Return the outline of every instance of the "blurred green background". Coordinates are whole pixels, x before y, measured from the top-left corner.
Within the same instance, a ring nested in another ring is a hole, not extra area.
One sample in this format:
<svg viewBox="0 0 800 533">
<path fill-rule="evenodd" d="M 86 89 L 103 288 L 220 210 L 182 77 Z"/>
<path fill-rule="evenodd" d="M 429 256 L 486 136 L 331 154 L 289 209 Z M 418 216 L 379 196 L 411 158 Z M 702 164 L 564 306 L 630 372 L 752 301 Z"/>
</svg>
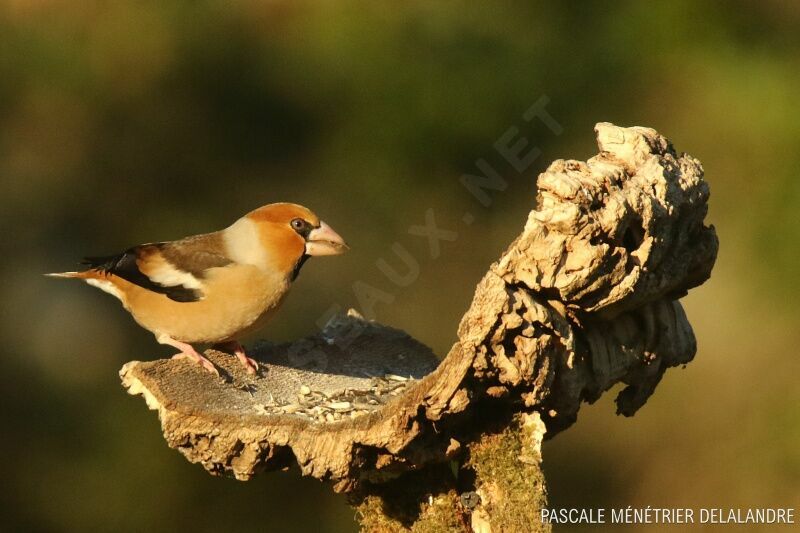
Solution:
<svg viewBox="0 0 800 533">
<path fill-rule="evenodd" d="M 0 518 L 4 531 L 218 531 L 355 531 L 354 515 L 341 497 L 293 472 L 269 474 L 246 483 L 212 477 L 165 446 L 155 414 L 122 390 L 116 373 L 125 361 L 170 355 L 131 320 L 114 299 L 84 285 L 45 279 L 40 273 L 71 269 L 82 255 L 111 253 L 141 242 L 176 238 L 222 228 L 250 209 L 276 200 L 307 204 L 349 240 L 353 251 L 340 258 L 309 261 L 279 318 L 261 335 L 280 342 L 309 334 L 330 306 L 358 306 L 352 283 L 361 280 L 386 294 L 375 306 L 376 319 L 405 329 L 443 355 L 455 338 L 456 326 L 482 273 L 520 230 L 534 199 L 534 177 L 554 158 L 584 159 L 596 153 L 592 126 L 599 121 L 654 127 L 703 162 L 712 193 L 709 221 L 717 226 L 722 248 L 712 279 L 684 300 L 700 346 L 694 363 L 669 372 L 652 400 L 632 419 L 615 418 L 610 394 L 582 411 L 578 424 L 544 446 L 552 507 L 800 507 L 800 312 L 797 307 L 800 266 L 800 3 L 790 1 L 736 2 L 505 2 L 478 6 L 473 3 L 306 1 L 181 2 L 15 0 L 0 3 L 0 125 L 2 356 L 0 360 L 3 472 Z M 493 142 L 513 125 L 543 153 L 529 170 L 519 174 L 499 157 Z M 485 209 L 458 181 L 484 157 L 509 183 Z M 375 265 L 381 257 L 402 269 L 390 247 L 399 241 L 420 263 L 420 278 L 408 287 L 395 287 Z M 440 257 L 431 259 L 426 240 L 408 233 L 409 226 L 422 224 L 429 208 L 440 227 L 459 232 L 456 241 L 443 243 Z M 542 96 L 564 132 L 557 136 L 537 121 L 525 122 L 521 114 Z M 461 221 L 467 211 L 476 218 L 470 227 Z"/>
</svg>

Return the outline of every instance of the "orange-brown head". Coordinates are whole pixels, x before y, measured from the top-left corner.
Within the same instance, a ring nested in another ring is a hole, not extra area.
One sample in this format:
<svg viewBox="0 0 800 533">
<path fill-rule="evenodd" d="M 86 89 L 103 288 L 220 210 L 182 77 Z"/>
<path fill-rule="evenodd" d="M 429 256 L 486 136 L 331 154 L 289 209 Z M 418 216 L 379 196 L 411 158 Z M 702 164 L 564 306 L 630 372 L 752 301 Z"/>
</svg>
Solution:
<svg viewBox="0 0 800 533">
<path fill-rule="evenodd" d="M 264 206 L 250 212 L 226 230 L 226 241 L 230 256 L 240 262 L 255 264 L 287 273 L 296 271 L 307 256 L 337 255 L 345 252 L 348 248 L 343 239 L 314 213 L 301 205 L 289 203 L 276 203 Z"/>
</svg>

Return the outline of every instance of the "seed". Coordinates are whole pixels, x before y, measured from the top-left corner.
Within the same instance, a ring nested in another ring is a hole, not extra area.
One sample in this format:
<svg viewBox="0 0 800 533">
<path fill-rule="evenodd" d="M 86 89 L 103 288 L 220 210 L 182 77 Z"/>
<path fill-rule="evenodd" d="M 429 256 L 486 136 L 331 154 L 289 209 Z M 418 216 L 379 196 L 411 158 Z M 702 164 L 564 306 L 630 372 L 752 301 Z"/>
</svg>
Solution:
<svg viewBox="0 0 800 533">
<path fill-rule="evenodd" d="M 293 404 L 288 404 L 284 406 L 282 406 L 282 409 L 284 413 L 291 414 L 296 412 L 300 409 L 300 405 L 295 403 L 291 403 Z"/>
</svg>

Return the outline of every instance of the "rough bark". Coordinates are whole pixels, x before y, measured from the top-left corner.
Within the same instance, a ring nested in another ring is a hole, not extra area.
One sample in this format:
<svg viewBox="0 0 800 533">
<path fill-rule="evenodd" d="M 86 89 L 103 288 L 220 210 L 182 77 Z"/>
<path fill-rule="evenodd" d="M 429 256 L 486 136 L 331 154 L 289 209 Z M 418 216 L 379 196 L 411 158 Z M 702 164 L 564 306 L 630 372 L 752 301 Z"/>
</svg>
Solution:
<svg viewBox="0 0 800 533">
<path fill-rule="evenodd" d="M 703 225 L 709 192 L 699 160 L 676 152 L 665 138 L 649 128 L 622 128 L 602 122 L 595 127 L 600 153 L 586 162 L 557 160 L 539 176 L 537 206 L 529 215 L 523 231 L 479 282 L 472 304 L 459 324 L 458 340 L 440 363 L 429 349 L 402 332 L 364 320 L 355 313 L 334 318 L 318 335 L 283 345 L 262 344 L 255 350 L 263 368 L 256 377 L 247 376 L 229 355 L 208 351 L 207 355 L 223 371 L 221 380 L 181 361 L 130 362 L 120 372 L 130 394 L 141 394 L 158 413 L 167 443 L 214 474 L 228 474 L 244 481 L 259 471 L 298 465 L 303 474 L 331 482 L 335 491 L 345 492 L 359 511 L 364 530 L 467 531 L 547 530 L 538 520 L 538 510 L 545 502 L 544 482 L 539 469 L 541 436 L 551 437 L 575 421 L 581 402 L 592 402 L 618 381 L 627 385 L 617 398 L 618 412 L 630 416 L 649 398 L 667 368 L 689 362 L 696 351 L 695 337 L 677 299 L 709 277 L 719 245 L 713 228 Z"/>
</svg>

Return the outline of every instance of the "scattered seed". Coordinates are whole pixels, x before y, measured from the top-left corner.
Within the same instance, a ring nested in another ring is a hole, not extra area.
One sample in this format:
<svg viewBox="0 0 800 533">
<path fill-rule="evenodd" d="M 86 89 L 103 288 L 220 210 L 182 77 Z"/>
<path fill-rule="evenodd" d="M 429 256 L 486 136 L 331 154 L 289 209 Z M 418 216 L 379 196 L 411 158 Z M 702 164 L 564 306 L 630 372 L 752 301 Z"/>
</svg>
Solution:
<svg viewBox="0 0 800 533">
<path fill-rule="evenodd" d="M 311 390 L 311 386 L 303 385 L 299 387 L 296 400 L 286 405 L 278 405 L 271 393 L 263 403 L 250 404 L 244 409 L 250 409 L 260 415 L 281 414 L 290 414 L 301 417 L 316 423 L 328 423 L 341 420 L 348 417 L 352 419 L 373 412 L 385 404 L 388 400 L 401 394 L 416 379 L 393 374 L 386 374 L 381 377 L 371 376 L 371 383 L 369 389 L 355 389 L 347 388 L 331 396 L 319 391 Z"/>
<path fill-rule="evenodd" d="M 299 410 L 301 406 L 298 404 L 294 403 L 286 405 L 282 407 L 283 412 L 289 414 L 294 413 Z"/>
</svg>

